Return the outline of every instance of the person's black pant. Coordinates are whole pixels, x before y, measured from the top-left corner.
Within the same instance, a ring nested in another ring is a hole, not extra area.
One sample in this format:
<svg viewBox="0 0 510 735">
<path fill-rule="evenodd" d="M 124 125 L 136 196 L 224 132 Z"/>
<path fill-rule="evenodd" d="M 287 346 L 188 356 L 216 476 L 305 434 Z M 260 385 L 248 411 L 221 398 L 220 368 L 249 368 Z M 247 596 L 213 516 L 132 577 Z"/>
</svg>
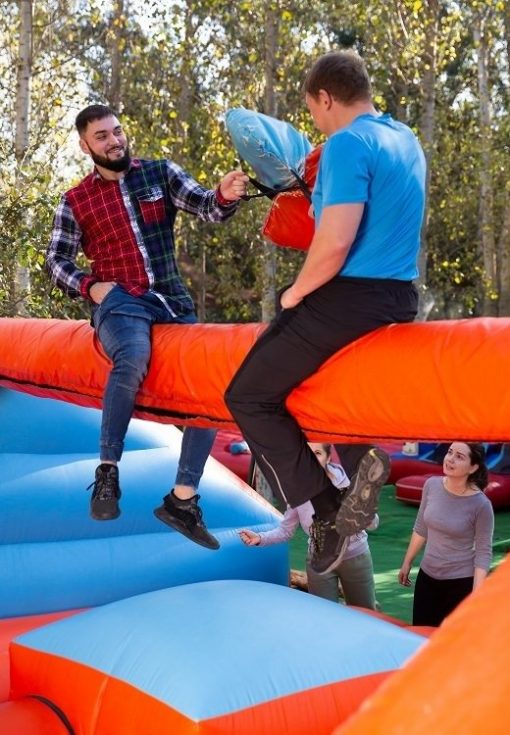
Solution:
<svg viewBox="0 0 510 735">
<path fill-rule="evenodd" d="M 331 491 L 333 486 L 307 445 L 307 440 L 294 418 L 286 409 L 285 400 L 291 391 L 319 368 L 331 355 L 368 332 L 390 323 L 412 321 L 416 315 L 418 299 L 417 291 L 412 283 L 393 280 L 336 277 L 309 295 L 296 308 L 283 310 L 269 326 L 250 351 L 227 389 L 224 399 L 274 493 L 294 508 L 324 491 Z M 330 400 L 335 401 L 335 385 L 331 385 Z"/>
<path fill-rule="evenodd" d="M 416 579 L 413 606 L 413 625 L 437 626 L 473 591 L 473 576 L 461 578 L 445 579 L 435 579 L 428 575 L 420 568 Z"/>
<path fill-rule="evenodd" d="M 367 452 L 375 446 L 372 444 L 334 444 L 342 466 L 348 478 L 352 480 L 354 474 L 355 474 L 362 459 Z"/>
</svg>

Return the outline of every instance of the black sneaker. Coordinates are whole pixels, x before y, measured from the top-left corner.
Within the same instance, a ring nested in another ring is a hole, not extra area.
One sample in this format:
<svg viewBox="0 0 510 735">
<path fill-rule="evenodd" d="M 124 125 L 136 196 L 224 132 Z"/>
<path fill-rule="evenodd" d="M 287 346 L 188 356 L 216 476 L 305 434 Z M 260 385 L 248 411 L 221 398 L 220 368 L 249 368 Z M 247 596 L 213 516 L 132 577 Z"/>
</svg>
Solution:
<svg viewBox="0 0 510 735">
<path fill-rule="evenodd" d="M 199 495 L 195 495 L 188 500 L 179 500 L 172 492 L 164 497 L 164 501 L 162 505 L 154 510 L 154 515 L 161 521 L 184 535 L 191 540 L 207 548 L 214 550 L 218 549 L 220 545 L 217 539 L 209 533 L 202 519 L 202 510 L 198 505 Z"/>
<path fill-rule="evenodd" d="M 119 485 L 119 475 L 117 466 L 110 464 L 101 464 L 96 468 L 95 475 L 95 482 L 90 485 L 88 489 L 94 487 L 90 503 L 90 514 L 93 519 L 98 520 L 113 520 L 120 516 L 120 510 L 118 502 L 121 496 L 121 491 Z"/>
<path fill-rule="evenodd" d="M 320 519 L 314 514 L 312 524 L 310 528 L 310 564 L 313 570 L 319 574 L 326 574 L 330 572 L 339 565 L 342 559 L 349 542 L 349 538 L 344 536 L 339 536 L 336 527 L 334 517 L 327 520 Z"/>
<path fill-rule="evenodd" d="M 350 487 L 344 495 L 336 517 L 336 529 L 338 534 L 342 536 L 351 536 L 368 527 L 373 519 L 377 510 L 379 494 L 390 473 L 390 460 L 388 455 L 382 450 L 376 447 L 368 451 L 361 460 Z"/>
</svg>

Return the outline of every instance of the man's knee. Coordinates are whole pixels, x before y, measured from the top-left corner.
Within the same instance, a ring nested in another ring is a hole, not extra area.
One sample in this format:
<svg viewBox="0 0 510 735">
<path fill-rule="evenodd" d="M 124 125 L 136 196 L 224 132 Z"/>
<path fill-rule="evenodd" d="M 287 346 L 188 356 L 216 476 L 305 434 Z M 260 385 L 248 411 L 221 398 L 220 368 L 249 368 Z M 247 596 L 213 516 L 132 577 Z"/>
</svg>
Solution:
<svg viewBox="0 0 510 735">
<path fill-rule="evenodd" d="M 230 384 L 227 388 L 224 394 L 224 400 L 232 415 L 235 415 L 236 410 L 239 403 L 240 395 L 237 390 L 234 384 Z"/>
<path fill-rule="evenodd" d="M 117 353 L 114 360 L 114 367 L 117 371 L 122 373 L 129 383 L 138 384 L 144 379 L 147 373 L 150 359 L 150 348 L 149 350 L 132 345 L 127 345 Z"/>
<path fill-rule="evenodd" d="M 253 412 L 259 404 L 258 396 L 254 397 L 253 391 L 246 390 L 246 386 L 242 386 L 234 379 L 227 389 L 224 395 L 224 400 L 232 415 L 236 418 Z"/>
</svg>

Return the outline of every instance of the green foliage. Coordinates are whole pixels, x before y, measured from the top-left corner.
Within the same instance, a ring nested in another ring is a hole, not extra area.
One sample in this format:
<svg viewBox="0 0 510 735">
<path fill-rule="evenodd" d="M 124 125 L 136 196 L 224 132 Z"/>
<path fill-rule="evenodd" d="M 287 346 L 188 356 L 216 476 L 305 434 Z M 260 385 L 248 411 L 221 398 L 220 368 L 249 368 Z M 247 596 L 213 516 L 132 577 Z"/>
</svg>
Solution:
<svg viewBox="0 0 510 735">
<path fill-rule="evenodd" d="M 353 47 L 364 55 L 370 70 L 378 107 L 409 123 L 420 135 L 423 122 L 425 77 L 430 65 L 426 40 L 434 31 L 435 67 L 435 104 L 427 232 L 428 262 L 427 293 L 434 298 L 433 317 L 480 314 L 487 293 L 497 295 L 504 284 L 487 284 L 483 268 L 480 228 L 480 188 L 483 153 L 490 149 L 490 171 L 494 189 L 493 220 L 496 242 L 505 242 L 503 227 L 509 168 L 508 13 L 505 3 L 494 0 L 454 2 L 450 0 L 368 0 L 364 3 L 326 0 L 278 0 L 231 3 L 224 0 L 186 0 L 170 3 L 154 0 L 125 2 L 123 15 L 116 0 L 51 0 L 35 3 L 30 118 L 30 144 L 23 161 L 16 161 L 14 146 L 16 99 L 16 68 L 19 46 L 19 3 L 6 0 L 0 18 L 0 162 L 0 314 L 20 313 L 20 295 L 13 286 L 20 265 L 30 272 L 30 292 L 21 295 L 25 311 L 38 316 L 86 317 L 86 305 L 52 290 L 42 264 L 58 196 L 87 170 L 88 163 L 69 139 L 76 111 L 90 102 L 111 100 L 113 57 L 120 57 L 120 111 L 137 156 L 173 158 L 207 187 L 214 187 L 225 173 L 237 165 L 236 155 L 223 124 L 224 112 L 237 105 L 264 111 L 267 74 L 273 79 L 276 114 L 307 133 L 314 144 L 320 142 L 303 103 L 301 87 L 306 70 L 318 55 L 331 49 Z M 264 278 L 264 259 L 260 229 L 270 202 L 258 199 L 240 205 L 238 214 L 224 226 L 207 225 L 183 214 L 178 218 L 176 233 L 181 269 L 196 299 L 202 317 L 212 321 L 259 321 Z M 476 48 L 472 30 L 483 15 L 483 28 L 490 51 L 489 76 L 492 112 L 490 141 L 480 135 Z M 277 287 L 291 281 L 302 260 L 302 253 L 276 249 Z M 276 53 L 271 69 L 266 68 L 267 15 L 272 12 L 277 36 Z"/>
</svg>

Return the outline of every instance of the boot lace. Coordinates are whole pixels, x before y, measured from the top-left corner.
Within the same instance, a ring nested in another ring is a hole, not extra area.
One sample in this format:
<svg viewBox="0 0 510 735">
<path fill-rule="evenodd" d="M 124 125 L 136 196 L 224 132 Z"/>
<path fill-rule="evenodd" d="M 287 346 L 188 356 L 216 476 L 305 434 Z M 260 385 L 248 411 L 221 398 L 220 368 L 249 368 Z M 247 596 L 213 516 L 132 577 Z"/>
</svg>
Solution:
<svg viewBox="0 0 510 735">
<path fill-rule="evenodd" d="M 117 497 L 118 493 L 118 488 L 116 479 L 113 473 L 102 473 L 99 477 L 92 482 L 87 488 L 89 491 L 93 486 L 93 497 L 99 500 L 109 500 Z"/>
<path fill-rule="evenodd" d="M 320 554 L 324 547 L 325 533 L 325 528 L 327 523 L 318 519 L 315 519 L 312 524 L 310 530 L 310 539 L 312 550 L 315 554 Z"/>
<path fill-rule="evenodd" d="M 200 526 L 204 524 L 202 520 L 203 516 L 202 508 L 198 504 L 198 496 L 197 499 L 193 502 L 189 511 L 186 511 L 192 516 L 193 522 L 194 520 L 195 525 Z"/>
</svg>

